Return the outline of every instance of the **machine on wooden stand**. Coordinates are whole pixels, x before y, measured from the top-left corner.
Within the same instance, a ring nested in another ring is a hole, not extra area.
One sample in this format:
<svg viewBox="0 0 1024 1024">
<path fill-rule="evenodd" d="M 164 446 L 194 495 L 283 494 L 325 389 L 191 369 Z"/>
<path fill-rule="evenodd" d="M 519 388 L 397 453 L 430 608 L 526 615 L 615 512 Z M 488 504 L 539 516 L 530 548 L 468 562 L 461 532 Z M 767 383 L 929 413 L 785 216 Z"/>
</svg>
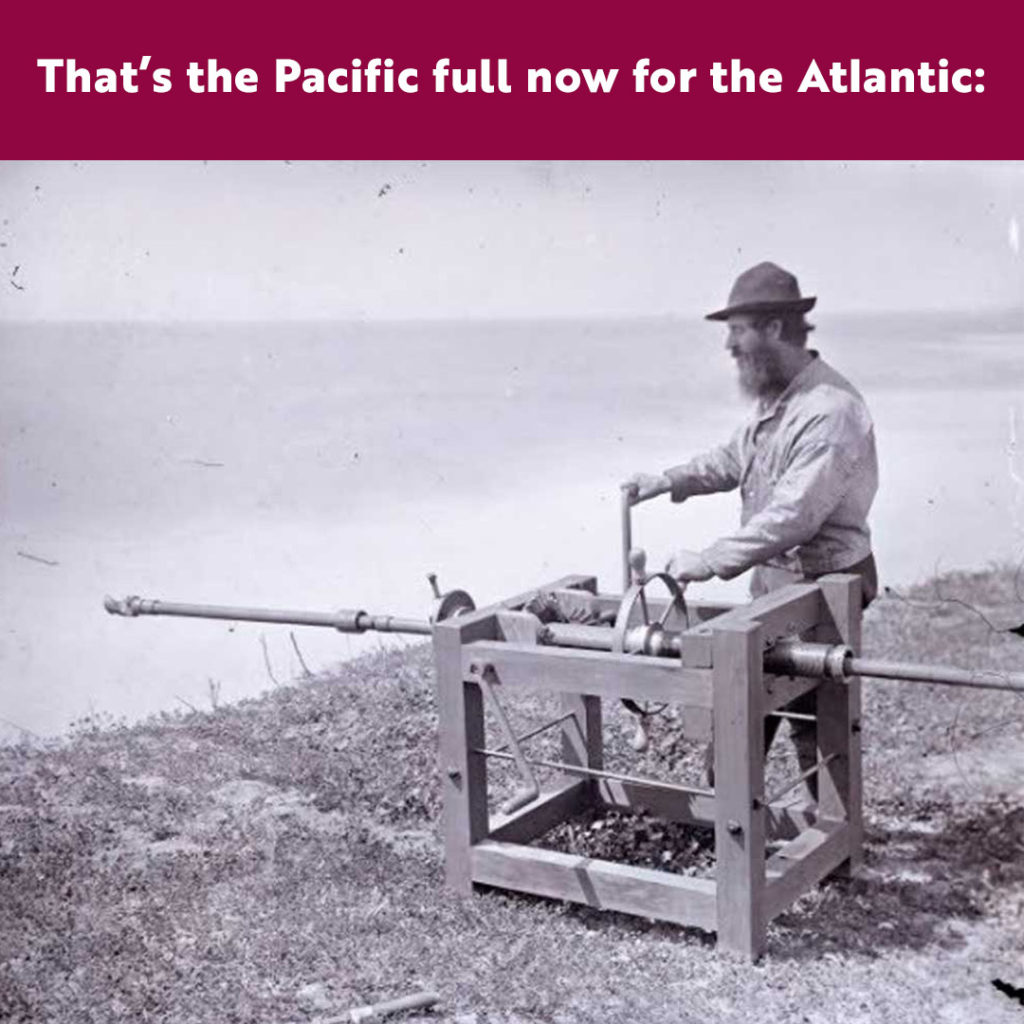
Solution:
<svg viewBox="0 0 1024 1024">
<path fill-rule="evenodd" d="M 478 610 L 465 590 L 440 592 L 432 576 L 436 605 L 427 621 L 361 611 L 301 612 L 172 603 L 135 597 L 104 601 L 108 612 L 129 616 L 164 615 L 330 627 L 349 634 L 376 631 L 431 636 L 436 665 L 447 884 L 468 894 L 478 883 L 716 931 L 718 947 L 754 958 L 761 954 L 768 922 L 832 872 L 854 870 L 862 857 L 860 678 L 884 678 L 1024 692 L 1024 676 L 862 659 L 860 578 L 838 574 L 786 587 L 745 605 L 686 601 L 676 581 L 664 573 L 646 574 L 643 553 L 632 549 L 629 493 L 623 493 L 623 593 L 602 593 L 592 575 L 569 576 Z M 595 807 L 627 811 L 648 810 L 662 818 L 714 830 L 714 878 L 699 878 L 547 850 L 531 844 L 558 824 Z M 690 738 L 714 738 L 714 788 L 698 788 L 604 769 L 601 701 L 620 700 L 642 715 L 650 702 L 678 704 Z M 809 691 L 816 695 L 817 762 L 774 792 L 767 791 L 764 766 L 764 720 Z M 505 711 L 505 694 L 536 690 L 559 695 L 560 712 L 552 721 L 517 737 Z M 519 790 L 494 812 L 488 797 L 488 763 L 493 760 L 512 762 L 520 778 Z M 528 742 L 549 729 L 561 733 L 561 759 L 530 756 Z M 781 799 L 814 774 L 817 778 L 817 802 L 787 803 Z M 490 748 L 485 739 L 485 708 L 490 710 L 505 743 Z M 553 621 L 542 610 L 570 609 Z"/>
</svg>

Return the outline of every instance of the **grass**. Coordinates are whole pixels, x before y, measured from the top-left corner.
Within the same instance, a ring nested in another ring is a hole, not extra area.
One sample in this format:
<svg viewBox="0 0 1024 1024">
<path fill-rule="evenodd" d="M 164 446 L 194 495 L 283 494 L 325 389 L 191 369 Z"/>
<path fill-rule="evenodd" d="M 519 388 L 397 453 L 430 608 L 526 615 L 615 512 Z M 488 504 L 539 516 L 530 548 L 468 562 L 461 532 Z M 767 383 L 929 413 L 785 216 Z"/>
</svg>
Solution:
<svg viewBox="0 0 1024 1024">
<path fill-rule="evenodd" d="M 715 953 L 713 939 L 703 933 L 494 891 L 461 898 L 442 886 L 432 660 L 428 646 L 375 654 L 339 667 L 336 673 L 208 713 L 165 715 L 131 727 L 85 721 L 60 745 L 0 749 L 0 1020 L 232 1022 L 263 1024 L 331 1017 L 350 1007 L 428 987 L 442 995 L 437 1009 L 411 1019 L 486 1024 L 533 1022 L 843 1021 L 1020 1021 L 1022 1009 L 990 984 L 994 978 L 1024 986 L 1024 778 L 1024 708 L 1014 695 L 881 682 L 864 684 L 866 863 L 860 878 L 831 881 L 805 896 L 770 926 L 768 954 L 755 966 Z M 884 595 L 866 617 L 864 651 L 872 657 L 1024 669 L 1024 640 L 1003 630 L 1024 620 L 1024 604 L 1009 570 L 949 575 L 906 593 Z M 615 817 L 578 823 L 552 841 L 676 870 L 696 870 L 708 850 L 689 830 Z M 685 778 L 697 773 L 702 748 L 682 736 L 671 714 L 658 720 L 651 749 L 638 758 L 627 746 L 627 718 L 607 706 L 609 762 L 633 772 Z M 544 719 L 547 702 L 535 697 L 513 708 L 521 724 Z M 769 770 L 780 778 L 793 767 L 787 744 L 779 742 Z"/>
</svg>

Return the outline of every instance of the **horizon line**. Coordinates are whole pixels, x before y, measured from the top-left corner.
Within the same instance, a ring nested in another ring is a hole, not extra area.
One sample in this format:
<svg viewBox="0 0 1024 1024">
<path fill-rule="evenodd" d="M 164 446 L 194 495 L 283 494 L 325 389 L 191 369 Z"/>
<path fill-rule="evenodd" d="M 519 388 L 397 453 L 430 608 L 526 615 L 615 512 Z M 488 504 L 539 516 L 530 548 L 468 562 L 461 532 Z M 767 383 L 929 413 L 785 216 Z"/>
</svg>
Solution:
<svg viewBox="0 0 1024 1024">
<path fill-rule="evenodd" d="M 27 317 L 9 316 L 0 311 L 0 324 L 68 324 L 79 323 L 102 324 L 123 324 L 138 323 L 171 324 L 336 323 L 391 324 L 432 322 L 441 323 L 473 323 L 563 321 L 662 321 L 691 322 L 704 320 L 704 313 L 689 314 L 676 311 L 652 312 L 609 312 L 593 313 L 579 312 L 533 313 L 383 315 L 356 312 L 335 315 L 246 317 L 224 316 L 199 317 L 187 316 L 163 317 L 146 315 L 140 316 L 83 316 Z M 946 315 L 1016 314 L 1024 316 L 1024 302 L 1017 304 L 988 305 L 977 307 L 893 307 L 867 310 L 843 308 L 829 310 L 815 309 L 814 317 L 869 317 L 911 315 L 941 316 Z"/>
</svg>

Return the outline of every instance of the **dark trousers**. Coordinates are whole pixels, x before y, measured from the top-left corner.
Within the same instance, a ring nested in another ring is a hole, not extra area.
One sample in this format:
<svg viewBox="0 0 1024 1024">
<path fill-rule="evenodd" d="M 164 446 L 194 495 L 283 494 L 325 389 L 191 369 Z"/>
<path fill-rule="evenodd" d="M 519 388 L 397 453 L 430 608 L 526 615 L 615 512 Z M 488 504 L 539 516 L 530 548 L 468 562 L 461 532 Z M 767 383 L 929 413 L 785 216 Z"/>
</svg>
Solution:
<svg viewBox="0 0 1024 1024">
<path fill-rule="evenodd" d="M 816 720 L 789 719 L 791 736 L 801 772 L 811 769 L 817 762 Z M 801 574 L 769 566 L 759 566 L 754 571 L 751 586 L 751 596 L 756 598 L 792 583 L 814 581 L 818 576 Z M 866 609 L 878 594 L 877 568 L 872 554 L 867 558 L 846 569 L 836 571 L 860 576 L 862 583 L 862 608 Z M 797 698 L 778 710 L 784 713 L 816 716 L 817 704 L 816 693 L 812 691 Z M 764 749 L 766 757 L 783 719 L 774 715 L 764 718 Z M 714 757 L 712 743 L 706 751 L 706 769 L 710 785 L 714 786 Z M 808 788 L 813 799 L 817 800 L 817 775 L 811 775 L 808 781 Z"/>
</svg>

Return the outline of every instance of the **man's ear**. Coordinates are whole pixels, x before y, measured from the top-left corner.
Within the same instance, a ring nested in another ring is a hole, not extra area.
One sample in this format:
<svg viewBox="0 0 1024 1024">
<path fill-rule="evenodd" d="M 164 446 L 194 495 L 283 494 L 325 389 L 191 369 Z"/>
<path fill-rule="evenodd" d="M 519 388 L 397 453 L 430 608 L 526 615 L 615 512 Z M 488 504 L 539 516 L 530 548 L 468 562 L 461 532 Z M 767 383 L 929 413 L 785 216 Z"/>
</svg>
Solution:
<svg viewBox="0 0 1024 1024">
<path fill-rule="evenodd" d="M 777 318 L 772 318 L 765 325 L 764 330 L 766 338 L 771 341 L 780 341 L 783 331 L 783 323 L 781 319 Z"/>
</svg>

